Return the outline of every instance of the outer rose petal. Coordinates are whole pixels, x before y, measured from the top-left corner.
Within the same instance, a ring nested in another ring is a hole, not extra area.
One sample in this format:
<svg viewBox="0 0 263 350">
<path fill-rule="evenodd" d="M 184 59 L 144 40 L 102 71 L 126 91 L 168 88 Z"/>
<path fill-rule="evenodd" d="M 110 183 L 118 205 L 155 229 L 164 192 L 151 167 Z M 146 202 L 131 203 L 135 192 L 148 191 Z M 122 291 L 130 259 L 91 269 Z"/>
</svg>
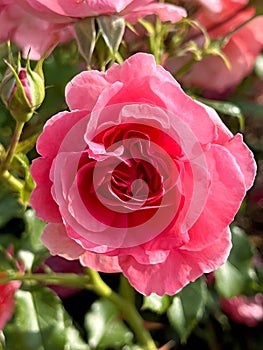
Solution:
<svg viewBox="0 0 263 350">
<path fill-rule="evenodd" d="M 98 254 L 90 252 L 86 252 L 80 257 L 80 261 L 83 266 L 87 266 L 95 270 L 107 273 L 121 272 L 122 271 L 119 265 L 118 258 L 117 256 L 113 256 L 113 257 L 101 254 Z"/>
<path fill-rule="evenodd" d="M 82 110 L 80 111 L 75 111 L 69 112 L 65 111 L 57 114 L 47 121 L 45 125 L 42 133 L 38 139 L 37 144 L 37 149 L 38 153 L 42 155 L 43 157 L 47 157 L 53 159 L 57 154 L 62 143 L 64 138 L 74 125 L 80 120 L 84 117 L 88 115 L 89 112 L 86 110 Z"/>
<path fill-rule="evenodd" d="M 68 105 L 71 110 L 76 109 L 86 109 L 90 110 L 93 108 L 102 92 L 109 84 L 106 79 L 104 72 L 96 71 L 86 71 L 79 74 L 72 79 L 67 85 L 65 90 L 66 100 Z"/>
<path fill-rule="evenodd" d="M 153 265 L 140 265 L 133 257 L 129 256 L 119 258 L 119 262 L 124 274 L 137 291 L 145 295 L 149 295 L 153 293 L 160 295 L 166 294 L 173 295 L 178 292 L 191 281 L 195 280 L 205 272 L 210 272 L 222 265 L 226 260 L 229 254 L 231 247 L 231 234 L 229 228 L 228 228 L 223 231 L 220 237 L 209 246 L 199 251 L 187 251 L 180 249 L 171 251 L 165 262 Z"/>
<path fill-rule="evenodd" d="M 211 145 L 211 149 L 206 153 L 208 166 L 211 176 L 212 181 L 206 205 L 202 213 L 197 221 L 189 231 L 190 240 L 183 248 L 191 250 L 197 250 L 210 244 L 217 239 L 219 234 L 232 222 L 244 196 L 246 190 L 244 182 L 244 178 L 233 156 L 224 147 L 217 145 Z"/>
<path fill-rule="evenodd" d="M 244 177 L 244 181 L 246 186 L 246 189 L 249 189 L 252 185 L 254 181 L 256 173 L 256 163 L 253 154 L 249 149 L 243 142 L 243 138 L 241 134 L 237 134 L 226 144 L 224 145 L 230 152 L 235 158 L 238 165 L 239 166 Z"/>
<path fill-rule="evenodd" d="M 128 13 L 126 16 L 124 16 L 127 21 L 131 23 L 136 23 L 139 18 L 145 17 L 145 16 L 154 14 L 158 15 L 163 22 L 168 21 L 172 21 L 170 22 L 175 23 L 182 19 L 182 18 L 187 16 L 187 13 L 185 9 L 181 7 L 169 4 L 168 4 L 152 3 L 154 4 L 145 5 L 135 9 L 135 10 L 129 13 L 128 10 L 123 11 Z"/>
<path fill-rule="evenodd" d="M 42 234 L 41 239 L 42 243 L 47 247 L 52 255 L 58 255 L 67 259 L 70 260 L 78 259 L 85 251 L 84 249 L 73 240 L 68 237 L 64 224 L 48 224 L 45 228 Z"/>
<path fill-rule="evenodd" d="M 38 217 L 45 221 L 54 223 L 62 221 L 58 206 L 51 195 L 51 191 L 52 183 L 50 180 L 50 170 L 52 163 L 52 159 L 42 158 L 38 158 L 33 160 L 31 167 L 31 173 L 34 180 L 36 181 L 37 185 L 31 194 L 30 199 L 30 203 L 35 210 Z"/>
</svg>

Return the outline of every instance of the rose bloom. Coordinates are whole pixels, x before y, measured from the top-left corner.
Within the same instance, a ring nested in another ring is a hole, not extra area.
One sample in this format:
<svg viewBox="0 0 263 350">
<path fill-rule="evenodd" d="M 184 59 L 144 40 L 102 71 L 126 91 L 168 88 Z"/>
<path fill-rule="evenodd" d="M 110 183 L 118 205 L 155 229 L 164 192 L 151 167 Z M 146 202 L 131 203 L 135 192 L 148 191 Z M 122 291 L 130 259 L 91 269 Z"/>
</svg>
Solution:
<svg viewBox="0 0 263 350">
<path fill-rule="evenodd" d="M 148 15 L 155 14 L 159 16 L 162 21 L 167 21 L 176 22 L 187 15 L 184 8 L 175 5 L 160 3 L 153 0 L 101 0 L 97 1 L 91 0 L 79 0 L 75 1 L 69 0 L 17 0 L 17 2 L 23 6 L 29 5 L 29 10 L 33 9 L 35 14 L 37 14 L 45 18 L 50 21 L 67 22 L 71 19 L 80 19 L 86 17 L 94 17 L 102 15 L 109 15 L 113 14 L 123 16 L 128 22 L 135 23 L 140 18 Z"/>
<path fill-rule="evenodd" d="M 229 299 L 225 298 L 222 298 L 220 303 L 223 310 L 233 321 L 239 323 L 244 324 L 248 326 L 253 327 L 257 325 L 263 320 L 263 294 L 257 294 L 252 297 L 247 297 L 242 295 L 233 297 Z"/>
<path fill-rule="evenodd" d="M 82 265 L 104 272 L 122 272 L 139 292 L 148 295 L 152 293 L 172 295 L 205 272 L 213 271 L 226 261 L 231 247 L 229 224 L 233 219 L 247 190 L 252 184 L 255 174 L 255 164 L 252 153 L 243 142 L 240 134 L 234 136 L 224 125 L 214 110 L 192 99 L 184 93 L 180 86 L 169 73 L 156 63 L 152 55 L 139 53 L 132 56 L 121 65 L 113 65 L 107 72 L 85 71 L 76 76 L 66 87 L 66 98 L 70 111 L 60 112 L 47 122 L 37 142 L 37 149 L 41 157 L 34 160 L 31 169 L 36 185 L 30 200 L 38 216 L 48 222 L 41 239 L 53 255 L 59 255 L 67 259 L 79 259 Z"/>
<path fill-rule="evenodd" d="M 222 38 L 232 31 L 237 29 L 230 37 L 222 49 L 223 53 L 229 61 L 230 68 L 228 68 L 222 58 L 218 56 L 209 56 L 194 64 L 190 71 L 179 78 L 181 83 L 188 87 L 193 86 L 212 91 L 220 94 L 234 89 L 244 78 L 252 72 L 254 63 L 256 58 L 260 53 L 263 47 L 263 38 L 261 34 L 263 30 L 263 15 L 252 19 L 255 13 L 255 9 L 251 7 L 243 9 L 245 1 L 221 0 L 220 5 L 221 11 L 217 12 L 204 9 L 200 9 L 194 18 L 208 30 L 209 36 L 213 39 L 217 39 Z M 170 71 L 175 72 L 192 58 L 190 54 L 186 57 L 170 59 L 167 63 L 167 67 Z M 189 39 L 194 39 L 199 46 L 205 41 L 203 35 L 195 30 L 192 30 Z M 246 21 L 250 21 L 238 30 L 238 26 L 242 26 Z"/>
<path fill-rule="evenodd" d="M 64 42 L 73 38 L 73 33 L 71 27 L 47 21 L 34 16 L 28 11 L 19 6 L 15 0 L 5 0 L 1 2 L 0 9 L 0 43 L 6 42 L 9 40 L 23 49 L 23 57 L 27 57 L 30 49 L 30 59 L 37 60 L 45 53 L 50 53 L 59 42 Z"/>
<path fill-rule="evenodd" d="M 17 281 L 13 281 L 5 284 L 0 284 L 0 329 L 1 331 L 4 327 L 7 321 L 12 317 L 14 309 L 14 295 L 16 291 L 20 286 L 21 282 Z M 1 272 L 0 273 L 0 278 L 3 278 L 7 276 L 7 275 Z"/>
</svg>

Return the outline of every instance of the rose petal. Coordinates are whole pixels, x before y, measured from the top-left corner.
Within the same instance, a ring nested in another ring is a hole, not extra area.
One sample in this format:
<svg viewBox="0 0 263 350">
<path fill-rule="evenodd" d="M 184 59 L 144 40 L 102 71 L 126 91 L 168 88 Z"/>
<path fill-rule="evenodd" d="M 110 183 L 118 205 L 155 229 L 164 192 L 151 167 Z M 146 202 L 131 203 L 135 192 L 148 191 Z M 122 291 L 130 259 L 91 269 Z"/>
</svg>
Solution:
<svg viewBox="0 0 263 350">
<path fill-rule="evenodd" d="M 80 111 L 75 111 L 69 112 L 65 111 L 57 114 L 47 121 L 45 125 L 42 133 L 39 137 L 37 143 L 37 149 L 38 153 L 42 155 L 43 157 L 54 158 L 57 154 L 61 146 L 63 140 L 77 122 L 81 120 L 82 118 L 87 117 L 88 119 L 89 114 L 85 109 Z M 73 148 L 68 148 L 71 150 Z"/>
<path fill-rule="evenodd" d="M 114 257 L 104 255 L 102 254 L 98 254 L 89 252 L 85 252 L 80 258 L 80 261 L 83 266 L 87 266 L 95 270 L 107 273 L 111 273 L 120 272 L 122 271 L 119 265 L 118 258 L 117 256 L 112 256 Z"/>
<path fill-rule="evenodd" d="M 119 257 L 119 262 L 124 274 L 129 280 L 136 290 L 145 295 L 150 295 L 151 293 L 155 293 L 159 295 L 165 295 L 163 294 L 173 295 L 178 292 L 191 281 L 194 281 L 204 273 L 210 272 L 222 265 L 226 260 L 229 254 L 231 248 L 230 231 L 228 227 L 213 244 L 212 244 L 200 251 L 187 251 L 180 249 L 171 251 L 165 262 L 152 265 L 141 265 L 132 256 Z"/>
<path fill-rule="evenodd" d="M 207 201 L 203 211 L 199 218 L 190 230 L 189 232 L 190 240 L 184 247 L 186 249 L 193 250 L 197 250 L 210 244 L 217 239 L 221 232 L 232 222 L 237 211 L 244 197 L 246 189 L 244 182 L 244 178 L 234 157 L 224 147 L 217 145 L 211 145 L 211 148 L 206 153 L 208 167 L 211 179 L 211 185 Z"/>
<path fill-rule="evenodd" d="M 246 145 L 243 141 L 243 138 L 241 134 L 236 134 L 225 146 L 235 158 L 237 163 L 241 170 L 242 174 L 243 174 L 246 187 L 247 190 L 251 187 L 254 181 L 256 173 L 256 163 L 253 154 Z"/>
<path fill-rule="evenodd" d="M 131 23 L 136 23 L 139 18 L 145 17 L 145 16 L 154 14 L 158 16 L 159 16 L 160 20 L 164 22 L 166 21 L 170 21 L 173 23 L 175 23 L 182 19 L 182 18 L 187 16 L 187 14 L 186 10 L 182 7 L 177 6 L 169 4 L 152 3 L 147 5 L 141 6 L 137 8 L 130 12 L 128 8 L 124 10 L 125 11 L 123 12 L 128 14 L 124 16 L 127 21 Z"/>
<path fill-rule="evenodd" d="M 82 247 L 73 240 L 68 237 L 64 224 L 55 224 L 51 223 L 46 226 L 42 234 L 41 239 L 42 243 L 47 247 L 52 255 L 58 255 L 67 259 L 70 260 L 78 259 L 85 251 Z"/>
<path fill-rule="evenodd" d="M 53 197 L 51 193 L 52 182 L 50 180 L 50 170 L 52 163 L 52 159 L 42 158 L 38 158 L 33 160 L 30 170 L 33 178 L 36 182 L 37 186 L 32 192 L 30 198 L 30 203 L 35 210 L 38 217 L 45 221 L 55 223 L 62 221 L 58 206 Z"/>
</svg>

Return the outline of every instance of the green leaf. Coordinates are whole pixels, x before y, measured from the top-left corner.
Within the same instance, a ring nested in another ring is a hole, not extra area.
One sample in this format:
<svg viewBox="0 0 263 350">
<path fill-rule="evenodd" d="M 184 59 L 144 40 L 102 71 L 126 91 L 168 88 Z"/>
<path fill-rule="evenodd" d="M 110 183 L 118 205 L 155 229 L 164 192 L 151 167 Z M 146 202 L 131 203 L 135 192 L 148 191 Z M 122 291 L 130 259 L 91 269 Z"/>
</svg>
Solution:
<svg viewBox="0 0 263 350">
<path fill-rule="evenodd" d="M 10 273 L 17 271 L 18 269 L 16 262 L 12 257 L 7 254 L 5 249 L 4 248 L 0 246 L 0 270 L 1 272 Z"/>
<path fill-rule="evenodd" d="M 226 115 L 237 118 L 239 122 L 239 125 L 240 131 L 244 131 L 244 117 L 239 106 L 236 104 L 231 102 L 221 101 L 217 101 L 198 97 L 197 99 L 207 105 L 213 108 L 217 111 Z"/>
<path fill-rule="evenodd" d="M 36 142 L 37 139 L 40 133 L 36 133 L 38 134 L 35 134 L 25 140 L 19 142 L 16 147 L 15 149 L 15 153 L 17 154 L 22 153 L 26 154 L 35 146 Z"/>
<path fill-rule="evenodd" d="M 171 324 L 179 334 L 182 343 L 185 343 L 188 337 L 193 329 L 201 319 L 203 315 L 205 308 L 207 297 L 207 290 L 206 285 L 203 279 L 200 278 L 193 283 L 188 284 L 184 289 L 173 298 L 172 304 L 168 310 L 167 315 L 169 320 Z"/>
<path fill-rule="evenodd" d="M 160 296 L 156 295 L 154 293 L 147 297 L 145 297 L 144 296 L 142 309 L 147 309 L 153 312 L 160 314 L 162 314 L 166 312 L 170 304 L 170 298 L 168 295 Z"/>
<path fill-rule="evenodd" d="M 79 51 L 82 56 L 85 60 L 87 64 L 88 65 L 89 65 L 91 60 L 92 54 L 94 50 L 96 39 L 95 19 L 92 17 L 88 17 L 83 19 L 79 20 L 74 24 L 74 28 L 77 42 Z"/>
<path fill-rule="evenodd" d="M 24 213 L 25 231 L 22 237 L 22 243 L 21 250 L 22 252 L 21 257 L 26 265 L 26 269 L 28 270 L 42 262 L 44 258 L 45 258 L 49 255 L 47 249 L 43 245 L 40 239 L 40 237 L 46 225 L 47 224 L 35 216 L 35 210 L 29 209 Z M 29 259 L 29 255 L 27 255 L 31 253 L 31 257 Z"/>
<path fill-rule="evenodd" d="M 29 200 L 31 193 L 35 186 L 35 184 L 32 178 L 30 171 L 30 166 L 29 161 L 26 155 L 22 153 L 18 154 L 16 154 L 12 162 L 12 168 L 19 174 L 24 177 L 24 186 L 21 192 L 20 193 L 20 201 L 26 206 Z"/>
<path fill-rule="evenodd" d="M 236 103 L 238 104 L 245 114 L 256 116 L 262 118 L 263 118 L 263 106 L 262 104 L 258 104 L 250 101 L 237 101 Z"/>
<path fill-rule="evenodd" d="M 125 22 L 123 18 L 119 16 L 113 15 L 110 16 L 100 16 L 96 19 L 100 30 L 106 44 L 112 53 L 116 53 L 122 40 L 124 34 L 125 28 Z"/>
<path fill-rule="evenodd" d="M 14 192 L 13 193 L 7 185 L 6 185 L 4 181 L 0 180 L 0 228 L 4 226 L 10 219 L 17 217 L 21 217 L 24 211 L 23 207 L 19 201 L 18 194 Z"/>
<path fill-rule="evenodd" d="M 246 235 L 242 230 L 237 227 L 232 227 L 232 240 L 233 246 L 229 256 L 228 260 L 225 264 L 215 271 L 216 280 L 215 283 L 216 288 L 219 294 L 227 298 L 242 294 L 245 291 L 246 287 L 249 288 L 251 277 L 252 267 L 253 249 Z"/>
<path fill-rule="evenodd" d="M 67 316 L 59 298 L 52 291 L 47 288 L 39 286 L 35 286 L 28 290 L 18 290 L 16 293 L 16 310 L 14 319 L 14 323 L 10 323 L 5 329 L 6 341 L 6 350 L 87 350 L 88 347 L 77 334 L 77 330 L 73 330 L 73 326 L 69 316 Z M 73 340 L 69 337 L 74 333 Z"/>
<path fill-rule="evenodd" d="M 85 320 L 85 326 L 88 332 L 89 337 L 88 338 L 89 345 L 94 349 L 108 349 L 115 346 L 122 346 L 130 344 L 133 336 L 131 332 L 124 323 L 120 320 L 119 316 L 119 312 L 115 305 L 109 301 L 105 299 L 101 299 L 92 304 L 91 309 L 86 315 Z"/>
<path fill-rule="evenodd" d="M 220 295 L 226 298 L 230 298 L 236 295 L 237 295 L 241 294 L 244 289 L 245 283 L 246 283 L 246 279 L 239 270 L 228 261 L 215 272 L 216 278 L 216 284 L 215 282 L 216 289 Z"/>
</svg>

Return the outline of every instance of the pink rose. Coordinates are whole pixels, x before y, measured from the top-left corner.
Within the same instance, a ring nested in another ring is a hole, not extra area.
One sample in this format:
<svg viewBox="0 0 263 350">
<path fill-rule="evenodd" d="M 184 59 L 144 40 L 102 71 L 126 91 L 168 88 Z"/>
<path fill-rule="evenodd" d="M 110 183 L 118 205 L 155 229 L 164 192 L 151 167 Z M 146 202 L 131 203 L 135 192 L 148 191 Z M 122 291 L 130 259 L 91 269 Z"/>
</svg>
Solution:
<svg viewBox="0 0 263 350">
<path fill-rule="evenodd" d="M 225 313 L 235 322 L 247 325 L 247 326 L 254 327 L 263 320 L 263 294 L 257 294 L 252 297 L 247 297 L 242 295 L 233 297 L 229 299 L 223 298 L 221 300 L 221 306 Z"/>
<path fill-rule="evenodd" d="M 235 88 L 244 78 L 252 72 L 254 63 L 256 58 L 260 53 L 263 47 L 263 37 L 261 34 L 263 30 L 263 15 L 252 19 L 255 13 L 255 8 L 242 9 L 244 1 L 222 0 L 221 3 L 222 7 L 222 11 L 218 13 L 205 10 L 200 10 L 195 19 L 201 23 L 208 31 L 209 35 L 212 39 L 221 38 L 227 35 L 233 30 L 238 30 L 231 36 L 222 50 L 231 65 L 229 70 L 222 58 L 218 56 L 209 56 L 194 64 L 191 70 L 179 79 L 186 86 L 196 86 L 219 93 L 223 93 L 227 90 Z M 167 63 L 167 67 L 174 73 L 191 58 L 190 56 L 182 58 L 174 58 Z M 194 39 L 199 45 L 203 43 L 204 39 L 202 34 L 193 31 L 192 34 Z M 250 19 L 252 20 L 238 29 L 236 29 Z"/>
<path fill-rule="evenodd" d="M 30 50 L 30 59 L 38 60 L 44 53 L 50 53 L 59 42 L 63 42 L 73 38 L 72 30 L 67 26 L 50 22 L 32 15 L 29 11 L 18 5 L 18 1 L 12 0 L 4 1 L 0 7 L 0 42 L 2 43 L 9 40 L 17 44 L 23 51 L 23 57 L 27 57 L 29 50 Z"/>
<path fill-rule="evenodd" d="M 12 317 L 14 309 L 14 295 L 16 291 L 20 286 L 21 282 L 17 281 L 13 281 L 5 284 L 0 284 L 0 330 L 2 330 L 7 322 Z M 6 277 L 6 274 L 0 272 L 0 278 L 2 278 Z"/>
<path fill-rule="evenodd" d="M 58 0 L 18 0 L 19 4 L 23 5 L 27 4 L 41 15 L 48 20 L 52 20 L 60 22 L 64 21 L 68 22 L 69 19 L 89 17 L 94 17 L 104 15 L 116 14 L 124 17 L 128 22 L 135 23 L 140 18 L 152 14 L 156 14 L 164 21 L 176 22 L 187 15 L 185 9 L 181 7 L 169 4 L 162 4 L 152 0 L 101 0 L 97 1 L 91 0 L 81 0 L 77 1 L 67 0 L 62 1 Z"/>
<path fill-rule="evenodd" d="M 224 125 L 214 110 L 191 99 L 169 73 L 156 64 L 152 55 L 139 53 L 132 56 L 121 65 L 113 65 L 106 73 L 97 71 L 85 71 L 76 76 L 66 87 L 66 99 L 70 110 L 59 113 L 47 122 L 37 144 L 37 149 L 41 157 L 33 161 L 31 171 L 37 185 L 31 196 L 31 203 L 37 215 L 48 223 L 42 235 L 42 240 L 53 255 L 59 255 L 68 259 L 79 259 L 82 264 L 103 272 L 122 272 L 139 292 L 148 295 L 152 293 L 172 295 L 204 273 L 216 269 L 226 261 L 231 247 L 229 225 L 233 219 L 247 190 L 252 184 L 255 174 L 255 163 L 252 154 L 244 143 L 240 134 L 234 136 Z"/>
</svg>

